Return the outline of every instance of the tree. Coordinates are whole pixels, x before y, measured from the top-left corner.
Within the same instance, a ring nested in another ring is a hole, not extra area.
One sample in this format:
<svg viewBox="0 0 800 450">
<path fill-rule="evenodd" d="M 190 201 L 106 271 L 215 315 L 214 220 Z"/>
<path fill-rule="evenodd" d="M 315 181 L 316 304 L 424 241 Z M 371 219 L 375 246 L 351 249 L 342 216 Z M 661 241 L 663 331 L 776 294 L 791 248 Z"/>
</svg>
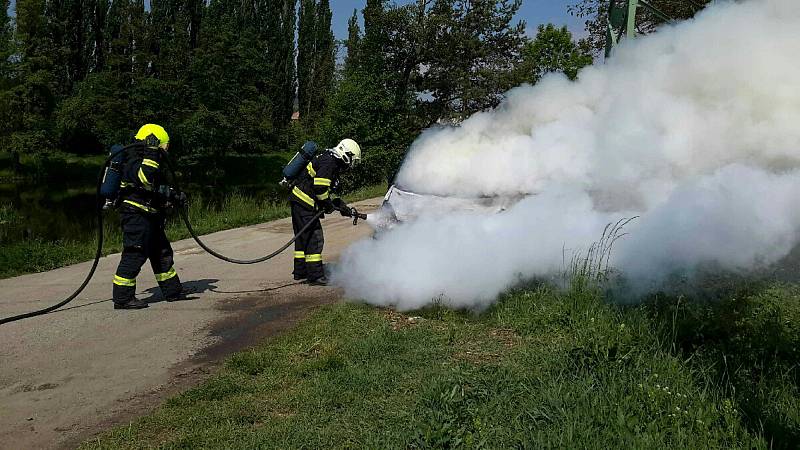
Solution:
<svg viewBox="0 0 800 450">
<path fill-rule="evenodd" d="M 13 33 L 13 29 L 11 20 L 8 14 L 8 10 L 10 5 L 10 0 L 2 0 L 0 6 L 4 9 L 0 15 L 0 93 L 11 86 L 12 78 L 12 67 L 11 58 L 14 52 Z"/>
<path fill-rule="evenodd" d="M 3 114 L 0 132 L 5 149 L 16 155 L 23 153 L 47 153 L 53 146 L 53 131 L 52 115 L 57 103 L 58 84 L 54 74 L 54 46 L 48 31 L 45 9 L 46 4 L 44 0 L 19 0 L 16 4 L 17 17 L 15 35 L 17 46 L 16 80 L 12 87 L 3 93 L 2 104 L 8 108 Z"/>
<path fill-rule="evenodd" d="M 316 25 L 315 29 L 316 51 L 315 59 L 316 65 L 314 81 L 314 91 L 318 94 L 313 108 L 321 113 L 327 105 L 328 97 L 332 88 L 334 74 L 336 67 L 336 45 L 332 29 L 332 13 L 330 7 L 329 0 L 321 0 L 316 10 Z"/>
<path fill-rule="evenodd" d="M 609 5 L 609 0 L 579 0 L 568 8 L 569 12 L 574 16 L 586 19 L 585 26 L 589 36 L 588 40 L 590 48 L 594 50 L 595 54 L 600 54 L 605 50 Z M 677 20 L 689 19 L 713 1 L 711 0 L 649 0 L 649 3 L 667 15 Z M 643 34 L 651 32 L 666 21 L 663 18 L 646 8 L 640 8 L 637 12 L 636 27 L 638 33 Z M 621 4 L 625 0 L 615 0 Z"/>
<path fill-rule="evenodd" d="M 348 37 L 344 44 L 347 51 L 344 68 L 345 71 L 353 71 L 359 64 L 359 60 L 358 56 L 361 37 L 361 31 L 358 22 L 357 10 L 354 10 L 353 14 L 348 21 Z"/>
<path fill-rule="evenodd" d="M 316 9 L 317 5 L 315 0 L 300 0 L 300 5 L 298 31 L 298 58 L 297 69 L 299 109 L 301 117 L 305 118 L 310 112 L 311 100 L 314 94 L 313 89 L 313 82 L 315 66 L 316 38 Z"/>
<path fill-rule="evenodd" d="M 359 44 L 360 50 L 360 66 L 366 69 L 376 71 L 380 71 L 384 68 L 385 54 L 389 37 L 389 27 L 385 22 L 386 10 L 386 0 L 367 0 L 365 8 L 362 11 L 364 26 L 364 34 Z"/>
<path fill-rule="evenodd" d="M 331 26 L 332 16 L 328 0 L 322 0 L 318 3 L 314 0 L 301 0 L 298 48 L 298 92 L 299 106 L 301 118 L 309 124 L 313 124 L 324 112 L 332 85 L 335 66 L 335 44 Z"/>
<path fill-rule="evenodd" d="M 53 67 L 53 75 L 56 81 L 54 86 L 57 90 L 56 95 L 63 96 L 70 91 L 73 83 L 84 76 L 83 70 L 85 66 L 83 59 L 86 47 L 86 33 L 87 29 L 82 8 L 82 2 L 78 0 L 62 0 L 58 1 L 47 0 L 43 2 L 41 25 L 41 37 L 47 40 L 49 44 L 47 54 L 59 67 Z"/>
<path fill-rule="evenodd" d="M 521 0 L 436 0 L 429 14 L 425 40 L 428 44 L 421 64 L 428 69 L 421 76 L 420 90 L 430 93 L 430 99 L 424 102 L 429 122 L 444 121 L 460 121 L 478 111 L 493 107 L 500 103 L 503 93 L 514 85 L 513 70 L 520 58 L 520 50 L 524 40 L 524 22 L 511 23 L 521 4 Z"/>
<path fill-rule="evenodd" d="M 152 82 L 146 81 L 152 58 L 147 43 L 147 13 L 141 0 L 116 0 L 110 3 L 99 0 L 94 14 L 96 25 L 92 32 L 96 50 L 92 69 L 85 79 L 77 83 L 69 96 L 60 102 L 56 112 L 55 125 L 61 148 L 75 152 L 101 152 L 113 143 L 129 141 L 133 130 L 143 122 L 159 120 L 165 117 L 153 117 L 153 111 L 166 110 L 158 104 L 166 95 L 144 96 L 142 90 L 143 86 L 152 86 Z"/>
<path fill-rule="evenodd" d="M 274 31 L 270 32 L 272 39 L 268 56 L 273 65 L 272 72 L 271 96 L 273 97 L 274 108 L 271 121 L 285 134 L 294 109 L 295 95 L 297 85 L 296 76 L 297 70 L 296 66 L 295 35 L 297 29 L 296 8 L 296 0 L 270 0 L 270 5 L 264 13 L 271 19 L 271 27 Z M 278 141 L 285 143 L 285 138 Z M 278 15 L 273 13 L 279 11 Z"/>
<path fill-rule="evenodd" d="M 150 50 L 153 56 L 151 70 L 159 79 L 168 80 L 180 80 L 188 73 L 185 69 L 190 65 L 193 52 L 197 45 L 197 36 L 202 10 L 198 8 L 202 3 L 198 0 L 150 0 L 149 28 L 149 38 Z"/>
<path fill-rule="evenodd" d="M 220 156 L 228 151 L 241 152 L 268 152 L 284 145 L 293 105 L 295 89 L 294 41 L 295 27 L 295 2 L 290 0 L 261 0 L 254 2 L 241 2 L 234 0 L 215 0 L 207 8 L 199 36 L 199 44 L 194 56 L 188 80 L 191 92 L 187 112 L 176 112 L 181 120 L 178 127 L 186 150 L 196 153 Z"/>
<path fill-rule="evenodd" d="M 545 73 L 556 72 L 564 73 L 571 80 L 576 79 L 579 70 L 593 62 L 591 51 L 585 41 L 578 43 L 574 42 L 571 34 L 566 27 L 556 28 L 553 24 L 539 25 L 536 39 L 527 42 L 522 51 L 522 62 L 518 68 L 520 80 L 533 84 L 537 83 Z"/>
<path fill-rule="evenodd" d="M 333 145 L 339 140 L 345 137 L 354 139 L 362 146 L 363 162 L 347 174 L 343 180 L 344 188 L 348 189 L 386 181 L 399 166 L 406 148 L 416 135 L 403 125 L 403 118 L 397 115 L 392 98 L 386 94 L 383 79 L 365 70 L 355 70 L 347 73 L 337 85 L 321 127 L 320 140 L 328 145 Z"/>
<path fill-rule="evenodd" d="M 13 26 L 8 14 L 9 0 L 4 0 L 0 5 L 3 9 L 2 15 L 0 15 L 0 150 L 7 150 L 9 147 L 9 141 L 11 130 L 8 125 L 12 122 L 15 112 L 11 106 L 11 98 L 10 91 L 16 81 L 14 71 L 15 67 L 11 60 L 15 47 Z M 14 165 L 14 169 L 16 172 L 19 168 L 18 154 L 15 154 Z"/>
<path fill-rule="evenodd" d="M 256 5 L 227 0 L 218 0 L 210 4 L 199 37 L 199 45 L 190 69 L 191 93 L 190 107 L 188 113 L 181 114 L 178 129 L 183 140 L 183 148 L 193 153 L 220 156 L 229 150 L 238 151 L 256 151 L 265 149 L 264 144 L 270 141 L 272 130 L 273 105 L 267 94 L 272 84 L 272 66 L 268 59 L 268 40 L 264 37 L 278 31 L 273 27 L 269 27 Z"/>
<path fill-rule="evenodd" d="M 422 129 L 438 121 L 457 122 L 477 111 L 496 106 L 502 99 L 503 93 L 515 85 L 515 70 L 521 59 L 520 51 L 524 42 L 524 22 L 511 24 L 520 4 L 520 0 L 418 0 L 411 4 L 387 6 L 384 0 L 368 0 L 363 11 L 364 35 L 360 34 L 355 17 L 350 20 L 350 33 L 347 46 L 356 49 L 354 56 L 349 49 L 342 81 L 338 83 L 325 124 L 325 135 L 331 138 L 343 132 L 367 143 L 367 154 L 380 148 L 405 148 Z"/>
</svg>

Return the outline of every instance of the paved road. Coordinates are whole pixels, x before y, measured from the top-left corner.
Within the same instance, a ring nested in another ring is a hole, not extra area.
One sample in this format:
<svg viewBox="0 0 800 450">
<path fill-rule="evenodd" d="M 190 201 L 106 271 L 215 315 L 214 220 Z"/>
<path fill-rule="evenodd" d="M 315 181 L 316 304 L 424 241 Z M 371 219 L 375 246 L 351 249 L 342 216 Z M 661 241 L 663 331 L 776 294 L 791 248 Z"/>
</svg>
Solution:
<svg viewBox="0 0 800 450">
<path fill-rule="evenodd" d="M 102 259 L 94 279 L 78 299 L 59 312 L 0 326 L 0 449 L 69 447 L 107 426 L 125 422 L 150 409 L 166 396 L 198 382 L 222 356 L 286 329 L 315 306 L 336 301 L 340 294 L 334 289 L 298 284 L 291 279 L 291 248 L 268 263 L 246 266 L 227 264 L 204 253 L 192 240 L 175 242 L 176 267 L 187 289 L 193 293 L 191 300 L 172 303 L 161 302 L 149 265 L 144 268 L 138 282 L 139 295 L 153 302 L 149 308 L 138 311 L 114 311 L 110 302 L 111 280 L 120 256 L 116 254 Z M 87 262 L 47 272 L 0 280 L 0 317 L 42 308 L 58 301 L 78 285 L 90 266 Z M 286 219 L 208 235 L 203 241 L 225 254 L 243 258 L 257 257 L 278 247 L 292 236 L 291 222 Z M 357 226 L 338 216 L 325 219 L 326 259 L 334 259 L 347 244 L 372 233 L 367 223 Z M 379 198 L 359 203 L 359 209 L 370 210 L 378 205 Z"/>
</svg>

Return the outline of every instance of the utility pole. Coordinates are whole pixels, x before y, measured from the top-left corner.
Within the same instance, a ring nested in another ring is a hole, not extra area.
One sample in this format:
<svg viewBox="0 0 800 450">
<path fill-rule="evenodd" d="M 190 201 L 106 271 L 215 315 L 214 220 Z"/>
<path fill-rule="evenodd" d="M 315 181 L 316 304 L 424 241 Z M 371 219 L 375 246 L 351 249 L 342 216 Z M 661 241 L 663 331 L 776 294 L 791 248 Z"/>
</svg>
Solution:
<svg viewBox="0 0 800 450">
<path fill-rule="evenodd" d="M 668 23 L 674 19 L 652 5 L 646 0 L 609 0 L 609 7 L 606 45 L 605 58 L 609 57 L 613 48 L 620 42 L 623 37 L 631 39 L 635 38 L 636 34 L 636 15 L 639 8 L 644 8 Z"/>
</svg>

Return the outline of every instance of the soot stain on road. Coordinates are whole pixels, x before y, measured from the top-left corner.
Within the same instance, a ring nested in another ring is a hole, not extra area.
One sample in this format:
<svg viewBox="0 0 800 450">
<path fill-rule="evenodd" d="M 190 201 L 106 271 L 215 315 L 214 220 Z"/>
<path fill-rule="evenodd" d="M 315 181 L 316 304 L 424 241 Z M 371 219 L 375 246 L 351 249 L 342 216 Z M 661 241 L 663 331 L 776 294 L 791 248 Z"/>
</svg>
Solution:
<svg viewBox="0 0 800 450">
<path fill-rule="evenodd" d="M 300 291 L 289 296 L 281 295 L 281 289 L 224 301 L 218 309 L 235 313 L 212 325 L 209 335 L 217 341 L 200 352 L 192 359 L 197 363 L 213 363 L 233 353 L 258 344 L 269 338 L 277 336 L 289 330 L 303 318 L 319 306 L 335 302 L 338 297 L 331 289 L 317 289 L 301 286 Z M 296 283 L 284 287 L 296 287 Z"/>
</svg>

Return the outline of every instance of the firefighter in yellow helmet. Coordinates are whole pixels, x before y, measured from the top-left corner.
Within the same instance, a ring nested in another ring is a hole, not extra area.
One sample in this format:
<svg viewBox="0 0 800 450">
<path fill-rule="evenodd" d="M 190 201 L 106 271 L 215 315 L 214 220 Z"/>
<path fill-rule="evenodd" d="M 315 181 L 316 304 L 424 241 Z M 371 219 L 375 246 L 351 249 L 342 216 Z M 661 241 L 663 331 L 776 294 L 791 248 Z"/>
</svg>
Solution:
<svg viewBox="0 0 800 450">
<path fill-rule="evenodd" d="M 177 203 L 185 201 L 185 196 L 168 187 L 164 182 L 161 164 L 161 152 L 168 150 L 170 139 L 168 133 L 160 125 L 146 124 L 140 128 L 135 137 L 135 142 L 125 148 L 127 155 L 122 170 L 122 179 L 119 198 L 120 216 L 123 233 L 123 250 L 120 262 L 113 280 L 113 300 L 115 309 L 140 309 L 149 306 L 146 302 L 135 297 L 137 276 L 143 264 L 149 259 L 155 276 L 164 298 L 169 302 L 182 299 L 182 286 L 174 266 L 172 248 L 165 234 L 165 208 L 170 202 Z"/>
<path fill-rule="evenodd" d="M 291 193 L 291 201 L 292 223 L 295 234 L 311 221 L 315 221 L 310 228 L 296 239 L 295 244 L 293 276 L 295 280 L 307 279 L 311 285 L 326 285 L 328 281 L 325 275 L 322 258 L 324 240 L 322 227 L 319 219 L 313 219 L 319 210 L 329 214 L 338 209 L 343 216 L 352 216 L 352 209 L 346 205 L 342 199 L 331 197 L 331 189 L 338 185 L 340 174 L 358 163 L 361 158 L 361 148 L 353 139 L 344 139 L 336 147 L 324 151 L 317 155 L 298 176 Z"/>
</svg>

